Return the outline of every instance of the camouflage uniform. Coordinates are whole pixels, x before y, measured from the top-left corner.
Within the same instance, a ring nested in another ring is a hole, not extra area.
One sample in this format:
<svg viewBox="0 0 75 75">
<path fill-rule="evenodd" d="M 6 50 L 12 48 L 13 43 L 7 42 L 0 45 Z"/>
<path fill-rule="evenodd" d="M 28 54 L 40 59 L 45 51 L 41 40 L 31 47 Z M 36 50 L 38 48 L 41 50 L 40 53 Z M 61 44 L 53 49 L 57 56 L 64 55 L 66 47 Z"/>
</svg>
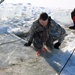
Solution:
<svg viewBox="0 0 75 75">
<path fill-rule="evenodd" d="M 44 44 L 51 48 L 53 47 L 53 41 L 57 39 L 60 43 L 63 41 L 64 37 L 66 32 L 65 31 L 62 27 L 49 17 L 48 24 L 44 27 L 40 24 L 38 20 L 35 21 L 32 25 L 29 31 L 29 36 L 30 34 L 29 39 L 30 40 L 28 41 L 33 42 L 34 47 L 38 48 L 38 49 L 42 48 L 43 44 Z"/>
<path fill-rule="evenodd" d="M 75 27 L 75 8 L 71 13 L 71 17 L 73 21 Z"/>
<path fill-rule="evenodd" d="M 75 31 L 75 7 L 74 9 L 71 13 L 71 18 L 72 20 L 74 25 L 69 27 L 70 29 L 74 29 Z"/>
</svg>

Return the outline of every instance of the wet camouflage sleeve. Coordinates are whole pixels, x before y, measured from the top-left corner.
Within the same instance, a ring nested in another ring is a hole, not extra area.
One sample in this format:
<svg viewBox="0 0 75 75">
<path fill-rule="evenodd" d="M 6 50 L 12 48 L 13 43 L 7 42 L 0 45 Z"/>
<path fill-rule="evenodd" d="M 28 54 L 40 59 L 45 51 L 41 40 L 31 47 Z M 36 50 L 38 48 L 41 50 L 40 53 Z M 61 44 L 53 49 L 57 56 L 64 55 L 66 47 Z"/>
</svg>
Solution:
<svg viewBox="0 0 75 75">
<path fill-rule="evenodd" d="M 63 29 L 65 28 L 63 28 L 53 20 L 51 18 L 51 29 L 55 31 L 57 35 L 54 35 L 57 37 L 54 37 L 60 41 L 58 42 L 62 42 L 66 34 L 66 31 Z"/>
<path fill-rule="evenodd" d="M 29 40 L 28 41 L 32 42 L 33 40 L 34 35 L 36 31 L 36 27 L 37 28 L 35 23 L 33 23 L 29 31 L 30 36 L 29 34 Z"/>
</svg>

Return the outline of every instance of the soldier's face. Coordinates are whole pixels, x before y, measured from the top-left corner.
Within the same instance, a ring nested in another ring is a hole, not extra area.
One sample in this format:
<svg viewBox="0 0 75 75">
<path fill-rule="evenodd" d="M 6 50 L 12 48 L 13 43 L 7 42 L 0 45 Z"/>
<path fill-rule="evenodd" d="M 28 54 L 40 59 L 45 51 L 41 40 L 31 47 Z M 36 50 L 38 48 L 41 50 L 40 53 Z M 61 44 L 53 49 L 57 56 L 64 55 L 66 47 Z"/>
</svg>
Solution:
<svg viewBox="0 0 75 75">
<path fill-rule="evenodd" d="M 42 26 L 46 26 L 48 22 L 48 19 L 44 21 L 45 20 L 40 19 L 39 21 Z"/>
</svg>

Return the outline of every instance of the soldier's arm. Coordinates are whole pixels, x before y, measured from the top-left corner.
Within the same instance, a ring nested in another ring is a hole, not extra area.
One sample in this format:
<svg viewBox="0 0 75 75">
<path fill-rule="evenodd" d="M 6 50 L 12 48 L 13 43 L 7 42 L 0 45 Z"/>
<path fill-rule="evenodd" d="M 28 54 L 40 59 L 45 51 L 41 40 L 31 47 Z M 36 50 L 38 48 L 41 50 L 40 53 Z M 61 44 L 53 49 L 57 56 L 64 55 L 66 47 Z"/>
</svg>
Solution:
<svg viewBox="0 0 75 75">
<path fill-rule="evenodd" d="M 29 33 L 29 38 L 28 42 L 23 45 L 25 46 L 30 46 L 33 40 L 36 28 L 36 26 L 34 24 L 34 22 L 30 29 L 28 35 Z"/>
<path fill-rule="evenodd" d="M 63 28 L 57 23 L 53 20 L 51 18 L 51 25 L 52 29 L 53 29 L 60 35 L 66 34 L 66 31 L 63 29 L 65 28 Z"/>
<path fill-rule="evenodd" d="M 36 31 L 36 27 L 35 23 L 33 23 L 29 31 L 29 41 L 32 42 L 34 37 L 34 35 Z"/>
</svg>

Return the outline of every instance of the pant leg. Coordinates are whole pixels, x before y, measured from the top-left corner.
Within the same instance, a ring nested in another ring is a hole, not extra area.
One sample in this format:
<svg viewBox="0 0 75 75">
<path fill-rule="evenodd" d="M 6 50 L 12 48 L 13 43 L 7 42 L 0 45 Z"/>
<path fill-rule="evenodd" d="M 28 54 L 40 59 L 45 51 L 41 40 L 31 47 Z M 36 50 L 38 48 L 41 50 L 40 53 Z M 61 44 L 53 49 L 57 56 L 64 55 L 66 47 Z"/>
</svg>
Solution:
<svg viewBox="0 0 75 75">
<path fill-rule="evenodd" d="M 33 41 L 33 44 L 35 48 L 40 49 L 43 47 L 43 42 L 40 37 L 35 37 Z"/>
<path fill-rule="evenodd" d="M 46 45 L 48 48 L 53 49 L 53 37 L 51 36 L 50 35 L 47 41 L 46 40 Z"/>
<path fill-rule="evenodd" d="M 62 43 L 62 42 L 64 39 L 66 35 L 67 34 L 62 34 L 62 35 L 54 37 L 53 36 L 53 41 L 57 41 L 56 40 L 60 43 Z"/>
</svg>

